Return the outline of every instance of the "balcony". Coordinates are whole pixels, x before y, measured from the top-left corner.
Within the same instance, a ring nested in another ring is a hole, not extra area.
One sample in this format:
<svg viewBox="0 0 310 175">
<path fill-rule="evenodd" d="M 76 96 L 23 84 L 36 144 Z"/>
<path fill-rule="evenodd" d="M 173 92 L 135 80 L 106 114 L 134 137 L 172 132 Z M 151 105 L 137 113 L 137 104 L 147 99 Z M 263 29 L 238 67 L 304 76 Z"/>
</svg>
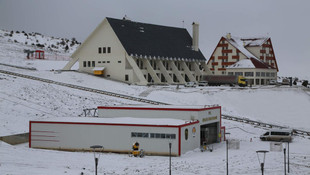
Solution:
<svg viewBox="0 0 310 175">
<path fill-rule="evenodd" d="M 222 53 L 232 53 L 232 50 L 230 49 L 228 50 L 222 50 Z"/>
<path fill-rule="evenodd" d="M 222 62 L 222 65 L 231 65 L 235 63 L 236 62 Z"/>
<path fill-rule="evenodd" d="M 218 65 L 218 62 L 213 62 L 212 65 Z"/>
<path fill-rule="evenodd" d="M 218 68 L 218 71 L 226 71 L 226 68 Z"/>
<path fill-rule="evenodd" d="M 271 47 L 271 45 L 267 44 L 262 44 L 262 47 Z"/>
<path fill-rule="evenodd" d="M 219 43 L 221 44 L 218 44 L 218 47 L 228 47 L 228 46 L 227 42 L 226 44 Z"/>
<path fill-rule="evenodd" d="M 218 59 L 228 59 L 228 56 L 218 56 Z"/>
<path fill-rule="evenodd" d="M 240 56 L 236 55 L 232 56 L 232 59 L 240 59 Z"/>
<path fill-rule="evenodd" d="M 260 50 L 260 53 L 266 53 L 266 50 Z"/>
</svg>

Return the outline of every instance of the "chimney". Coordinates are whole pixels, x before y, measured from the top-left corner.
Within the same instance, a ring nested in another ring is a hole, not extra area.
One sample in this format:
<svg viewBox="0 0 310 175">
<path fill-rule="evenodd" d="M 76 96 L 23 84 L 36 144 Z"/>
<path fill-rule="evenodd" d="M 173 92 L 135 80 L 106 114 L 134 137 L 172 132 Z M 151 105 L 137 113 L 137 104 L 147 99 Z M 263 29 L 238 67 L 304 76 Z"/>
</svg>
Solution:
<svg viewBox="0 0 310 175">
<path fill-rule="evenodd" d="M 226 36 L 226 38 L 230 40 L 231 38 L 231 33 L 227 33 Z"/>
<path fill-rule="evenodd" d="M 193 36 L 192 45 L 192 49 L 196 51 L 200 50 L 199 49 L 199 24 L 194 22 L 192 23 L 193 29 L 193 34 L 192 38 Z"/>
</svg>

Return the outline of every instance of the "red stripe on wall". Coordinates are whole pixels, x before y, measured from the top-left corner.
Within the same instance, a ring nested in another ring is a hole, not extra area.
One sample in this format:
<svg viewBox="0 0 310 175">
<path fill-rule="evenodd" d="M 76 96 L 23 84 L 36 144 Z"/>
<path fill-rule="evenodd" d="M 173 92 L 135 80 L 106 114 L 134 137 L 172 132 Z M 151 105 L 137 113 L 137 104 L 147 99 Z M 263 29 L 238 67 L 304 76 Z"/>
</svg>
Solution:
<svg viewBox="0 0 310 175">
<path fill-rule="evenodd" d="M 29 148 L 31 148 L 31 126 L 32 122 L 30 120 L 29 125 Z"/>
<path fill-rule="evenodd" d="M 186 126 L 194 124 L 199 123 L 199 121 L 195 121 L 193 122 L 187 123 L 180 125 L 155 125 L 137 124 L 127 124 L 109 123 L 92 123 L 74 122 L 62 122 L 44 121 L 31 121 L 31 123 L 55 124 L 67 124 L 72 125 L 70 124 L 87 125 L 103 125 L 120 126 L 130 126 L 147 127 L 170 127 L 174 128 Z M 42 132 L 40 131 L 30 131 L 33 132 Z M 50 131 L 48 132 L 55 133 L 57 132 Z"/>
<path fill-rule="evenodd" d="M 180 157 L 181 155 L 181 127 L 179 127 L 179 134 L 178 147 L 178 153 Z"/>
<path fill-rule="evenodd" d="M 214 107 L 197 108 L 149 108 L 133 107 L 115 107 L 107 106 L 109 107 L 103 106 L 98 106 L 98 109 L 110 109 L 127 110 L 154 110 L 158 111 L 156 110 L 171 111 L 201 111 L 213 109 L 218 108 L 218 106 Z"/>
</svg>

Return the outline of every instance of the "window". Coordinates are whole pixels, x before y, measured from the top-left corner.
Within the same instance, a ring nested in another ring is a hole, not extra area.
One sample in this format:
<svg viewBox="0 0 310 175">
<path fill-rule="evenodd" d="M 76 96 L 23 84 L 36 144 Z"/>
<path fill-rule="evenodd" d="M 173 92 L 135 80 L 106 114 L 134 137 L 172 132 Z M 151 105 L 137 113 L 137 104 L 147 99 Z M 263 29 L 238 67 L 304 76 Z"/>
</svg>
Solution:
<svg viewBox="0 0 310 175">
<path fill-rule="evenodd" d="M 107 63 L 104 61 L 102 61 L 102 63 Z"/>
<path fill-rule="evenodd" d="M 243 76 L 243 72 L 235 72 L 235 75 L 238 76 Z"/>
<path fill-rule="evenodd" d="M 256 77 L 260 77 L 260 72 L 256 72 Z"/>
<path fill-rule="evenodd" d="M 98 49 L 98 53 L 101 54 L 102 52 L 102 50 L 100 46 Z"/>
<path fill-rule="evenodd" d="M 107 52 L 110 53 L 111 53 L 111 47 L 108 47 L 108 48 Z"/>
<path fill-rule="evenodd" d="M 95 67 L 95 61 L 92 61 L 92 67 Z"/>
<path fill-rule="evenodd" d="M 266 77 L 270 77 L 270 72 L 267 72 L 266 75 Z"/>
<path fill-rule="evenodd" d="M 162 133 L 150 133 L 150 138 L 165 139 L 176 139 L 176 134 L 172 134 Z"/>
<path fill-rule="evenodd" d="M 275 77 L 275 73 L 271 73 L 271 77 Z"/>
<path fill-rule="evenodd" d="M 118 61 L 118 63 L 121 63 L 121 61 Z"/>
<path fill-rule="evenodd" d="M 110 77 L 110 75 L 107 75 L 107 77 Z"/>
<path fill-rule="evenodd" d="M 129 75 L 126 74 L 125 77 L 125 81 L 128 81 L 129 79 Z"/>
<path fill-rule="evenodd" d="M 110 63 L 110 61 L 107 61 L 107 63 Z"/>
<path fill-rule="evenodd" d="M 261 77 L 265 77 L 265 72 L 261 72 Z"/>
<path fill-rule="evenodd" d="M 87 64 L 86 61 L 83 61 L 83 67 L 86 67 Z"/>
<path fill-rule="evenodd" d="M 248 77 L 253 77 L 254 75 L 254 73 L 252 72 L 245 72 L 245 76 Z"/>
<path fill-rule="evenodd" d="M 92 62 L 88 61 L 88 67 L 91 67 L 91 63 Z"/>
<path fill-rule="evenodd" d="M 233 75 L 233 72 L 228 72 L 228 75 Z"/>
<path fill-rule="evenodd" d="M 103 52 L 101 53 L 106 53 L 106 47 L 103 47 Z"/>
<path fill-rule="evenodd" d="M 98 61 L 98 63 L 101 63 L 101 61 Z"/>
<path fill-rule="evenodd" d="M 149 138 L 149 133 L 133 132 L 131 133 L 131 137 L 136 137 L 145 138 Z"/>
</svg>

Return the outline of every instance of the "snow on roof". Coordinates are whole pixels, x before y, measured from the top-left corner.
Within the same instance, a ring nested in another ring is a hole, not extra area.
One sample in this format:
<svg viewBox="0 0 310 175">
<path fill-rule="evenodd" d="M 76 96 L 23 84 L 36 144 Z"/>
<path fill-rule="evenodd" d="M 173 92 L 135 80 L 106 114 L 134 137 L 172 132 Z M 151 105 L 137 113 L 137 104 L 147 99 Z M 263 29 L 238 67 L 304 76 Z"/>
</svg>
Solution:
<svg viewBox="0 0 310 175">
<path fill-rule="evenodd" d="M 249 59 L 244 59 L 242 60 L 241 60 L 232 65 L 231 65 L 226 68 L 255 68 L 255 67 L 251 60 Z"/>
<path fill-rule="evenodd" d="M 93 68 L 93 71 L 101 71 L 105 69 L 105 67 L 97 67 Z"/>
<path fill-rule="evenodd" d="M 148 109 L 161 110 L 159 109 L 166 110 L 182 110 L 186 111 L 186 110 L 190 111 L 195 110 L 203 110 L 209 108 L 215 107 L 219 107 L 220 106 L 216 104 L 212 105 L 143 105 L 145 104 L 138 105 L 134 104 L 136 105 L 129 105 L 111 106 L 98 106 L 98 109 Z"/>
<path fill-rule="evenodd" d="M 130 125 L 157 125 L 178 126 L 186 124 L 195 122 L 196 123 L 198 121 L 183 120 L 179 119 L 161 118 L 160 119 L 156 118 L 140 118 L 126 117 L 108 118 L 104 118 L 84 117 L 60 117 L 58 118 L 51 118 L 40 120 L 34 120 L 31 122 L 51 122 L 51 123 L 55 122 L 59 122 L 63 123 L 63 122 L 71 124 L 78 123 L 85 123 L 106 124 L 111 124 Z"/>
<path fill-rule="evenodd" d="M 244 44 L 246 47 L 251 46 L 260 46 L 266 42 L 269 38 L 268 36 L 263 36 L 259 37 L 243 37 L 239 39 L 243 42 L 244 42 Z"/>
<path fill-rule="evenodd" d="M 242 53 L 247 57 L 250 58 L 254 58 L 259 59 L 255 56 L 245 48 L 244 44 L 247 44 L 243 42 L 242 38 L 233 36 L 231 36 L 231 39 L 229 39 L 225 36 L 223 36 L 227 41 L 235 47 Z"/>
</svg>

